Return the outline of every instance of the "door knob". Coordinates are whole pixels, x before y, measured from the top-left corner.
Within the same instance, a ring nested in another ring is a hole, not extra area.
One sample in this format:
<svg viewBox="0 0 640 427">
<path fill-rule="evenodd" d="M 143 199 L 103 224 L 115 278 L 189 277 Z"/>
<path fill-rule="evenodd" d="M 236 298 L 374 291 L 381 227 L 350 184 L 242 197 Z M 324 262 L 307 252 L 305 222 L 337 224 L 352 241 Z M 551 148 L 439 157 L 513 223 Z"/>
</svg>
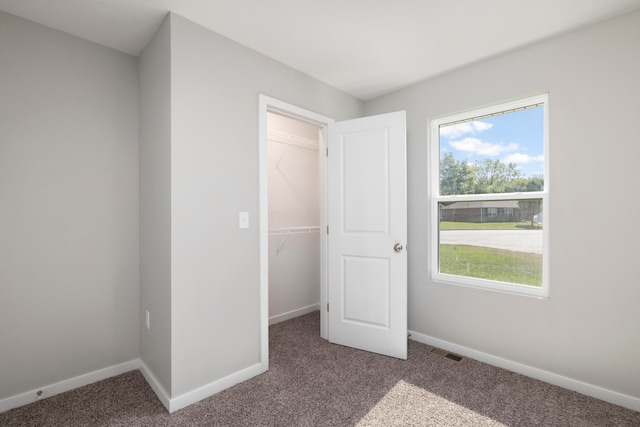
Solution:
<svg viewBox="0 0 640 427">
<path fill-rule="evenodd" d="M 398 243 L 397 242 L 394 246 L 394 251 L 396 252 L 400 252 L 404 249 L 403 248 L 402 244 Z"/>
</svg>

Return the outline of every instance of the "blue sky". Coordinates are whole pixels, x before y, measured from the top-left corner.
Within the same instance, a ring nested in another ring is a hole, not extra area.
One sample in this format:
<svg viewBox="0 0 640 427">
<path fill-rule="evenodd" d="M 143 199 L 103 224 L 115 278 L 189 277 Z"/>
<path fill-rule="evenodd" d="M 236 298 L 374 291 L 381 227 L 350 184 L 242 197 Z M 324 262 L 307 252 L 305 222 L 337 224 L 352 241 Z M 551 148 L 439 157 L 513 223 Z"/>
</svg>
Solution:
<svg viewBox="0 0 640 427">
<path fill-rule="evenodd" d="M 543 174 L 544 170 L 543 156 L 544 152 L 544 108 L 543 106 L 469 122 L 440 128 L 440 157 L 449 152 L 458 160 L 466 160 L 470 164 L 486 159 L 499 160 L 505 163 L 515 163 L 524 176 L 530 176 L 534 174 Z"/>
</svg>

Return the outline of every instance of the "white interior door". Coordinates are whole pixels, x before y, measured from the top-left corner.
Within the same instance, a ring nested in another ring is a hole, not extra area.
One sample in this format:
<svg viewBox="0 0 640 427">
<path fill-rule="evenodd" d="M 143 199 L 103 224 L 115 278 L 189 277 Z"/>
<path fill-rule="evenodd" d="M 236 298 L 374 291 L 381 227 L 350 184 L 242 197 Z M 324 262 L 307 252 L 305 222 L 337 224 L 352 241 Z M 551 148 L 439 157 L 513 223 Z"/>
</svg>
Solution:
<svg viewBox="0 0 640 427">
<path fill-rule="evenodd" d="M 329 341 L 335 343 L 403 359 L 407 358 L 407 253 L 405 249 L 407 238 L 406 177 L 406 115 L 405 111 L 328 124 L 328 265 Z"/>
</svg>

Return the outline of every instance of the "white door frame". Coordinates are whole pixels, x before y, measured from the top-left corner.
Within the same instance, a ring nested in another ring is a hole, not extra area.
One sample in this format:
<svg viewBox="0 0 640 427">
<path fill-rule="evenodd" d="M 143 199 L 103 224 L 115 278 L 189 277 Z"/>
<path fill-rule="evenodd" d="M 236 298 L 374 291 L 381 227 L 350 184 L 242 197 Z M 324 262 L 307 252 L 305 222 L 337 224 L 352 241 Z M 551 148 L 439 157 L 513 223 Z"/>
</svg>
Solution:
<svg viewBox="0 0 640 427">
<path fill-rule="evenodd" d="M 327 235 L 326 231 L 327 223 L 326 172 L 327 162 L 326 151 L 327 145 L 326 136 L 326 126 L 336 120 L 262 94 L 259 94 L 259 124 L 258 128 L 259 158 L 259 239 L 260 285 L 261 367 L 262 372 L 268 370 L 269 364 L 269 353 L 268 349 L 269 335 L 269 319 L 268 246 L 268 145 L 267 112 L 275 112 L 305 122 L 311 123 L 320 127 L 319 144 L 320 219 L 320 284 L 321 288 L 320 305 L 321 319 L 320 332 L 321 338 L 328 339 L 328 317 L 325 309 L 327 302 Z"/>
</svg>

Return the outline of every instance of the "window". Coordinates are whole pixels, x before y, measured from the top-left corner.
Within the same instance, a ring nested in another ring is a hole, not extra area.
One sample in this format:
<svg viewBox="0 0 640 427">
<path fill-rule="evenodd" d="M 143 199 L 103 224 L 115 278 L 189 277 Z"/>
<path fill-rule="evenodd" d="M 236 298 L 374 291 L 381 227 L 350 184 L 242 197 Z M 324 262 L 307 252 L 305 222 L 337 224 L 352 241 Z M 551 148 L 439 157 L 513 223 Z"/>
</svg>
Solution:
<svg viewBox="0 0 640 427">
<path fill-rule="evenodd" d="M 549 296 L 548 263 L 548 201 L 549 183 L 547 162 L 548 158 L 548 95 L 541 95 L 437 119 L 431 121 L 429 195 L 431 207 L 430 243 L 431 251 L 429 262 L 431 276 L 434 280 L 454 284 L 539 296 Z"/>
</svg>

